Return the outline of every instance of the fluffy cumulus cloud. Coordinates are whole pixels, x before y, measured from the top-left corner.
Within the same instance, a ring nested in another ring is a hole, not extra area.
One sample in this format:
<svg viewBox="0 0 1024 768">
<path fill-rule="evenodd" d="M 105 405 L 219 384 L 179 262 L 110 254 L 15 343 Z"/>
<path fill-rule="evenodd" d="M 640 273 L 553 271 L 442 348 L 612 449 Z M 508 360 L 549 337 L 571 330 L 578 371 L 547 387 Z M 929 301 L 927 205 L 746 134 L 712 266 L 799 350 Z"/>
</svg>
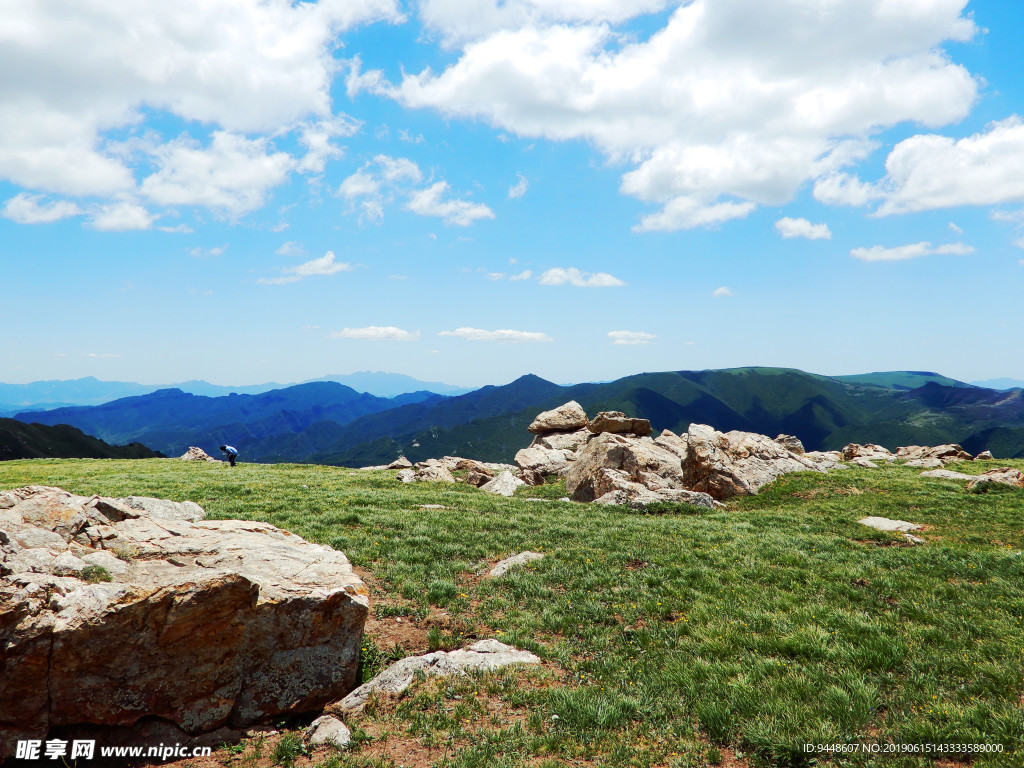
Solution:
<svg viewBox="0 0 1024 768">
<path fill-rule="evenodd" d="M 712 297 L 717 298 L 721 298 L 734 296 L 733 291 L 729 288 L 725 286 L 721 286 L 712 292 Z"/>
<path fill-rule="evenodd" d="M 374 341 L 398 341 L 407 342 L 420 340 L 420 331 L 410 332 L 394 326 L 370 326 L 361 328 L 345 328 L 339 331 L 333 331 L 328 338 L 352 339 Z"/>
<path fill-rule="evenodd" d="M 294 267 L 289 267 L 282 270 L 283 274 L 275 278 L 260 278 L 257 282 L 261 284 L 274 285 L 290 284 L 311 276 L 327 276 L 355 269 L 351 264 L 344 262 L 337 262 L 333 251 L 327 251 L 323 257 L 311 260 Z"/>
<path fill-rule="evenodd" d="M 965 117 L 976 99 L 977 83 L 966 69 L 950 61 L 940 48 L 945 42 L 971 40 L 977 28 L 963 13 L 967 0 L 781 0 L 775 4 L 749 0 L 697 0 L 677 5 L 662 27 L 647 37 L 634 37 L 617 25 L 629 18 L 675 5 L 657 0 L 636 2 L 527 0 L 425 0 L 420 6 L 421 17 L 458 56 L 454 63 L 438 72 L 407 73 L 393 85 L 380 72 L 354 73 L 349 88 L 371 88 L 414 108 L 433 108 L 447 115 L 484 119 L 499 129 L 526 137 L 588 140 L 614 162 L 633 165 L 623 176 L 622 191 L 658 208 L 640 220 L 638 230 L 668 230 L 713 225 L 748 215 L 755 206 L 785 204 L 805 182 L 833 178 L 833 185 L 850 194 L 855 188 L 834 176 L 875 149 L 870 137 L 884 128 L 909 121 L 936 128 Z"/>
<path fill-rule="evenodd" d="M 42 195 L 30 195 L 26 193 L 19 193 L 5 202 L 2 211 L 2 215 L 9 220 L 22 224 L 30 224 L 51 223 L 66 218 L 80 215 L 85 212 L 77 205 L 71 202 L 65 201 L 42 202 Z"/>
<path fill-rule="evenodd" d="M 442 331 L 437 335 L 444 336 L 462 338 L 469 341 L 490 342 L 509 342 L 513 343 L 534 342 L 550 342 L 554 340 L 545 333 L 504 329 L 494 330 L 486 330 L 469 327 L 461 327 L 451 331 Z"/>
<path fill-rule="evenodd" d="M 974 253 L 975 249 L 968 245 L 961 243 L 954 243 L 934 246 L 929 242 L 925 241 L 907 245 L 887 248 L 882 246 L 865 247 L 852 249 L 850 255 L 855 258 L 865 261 L 898 261 L 934 255 L 968 255 Z"/>
<path fill-rule="evenodd" d="M 162 111 L 187 122 L 215 128 L 211 146 L 202 149 L 182 139 L 158 136 L 148 139 L 159 169 L 142 194 L 161 204 L 208 205 L 232 214 L 251 209 L 290 170 L 314 173 L 339 152 L 332 140 L 352 133 L 353 121 L 333 114 L 329 89 L 337 67 L 331 52 L 340 33 L 362 23 L 402 18 L 396 0 L 324 0 L 306 3 L 254 0 L 213 3 L 198 0 L 125 6 L 111 0 L 81 0 L 55 10 L 49 3 L 21 3 L 5 8 L 0 48 L 0 71 L 18 74 L 0 83 L 0 178 L 32 191 L 75 196 L 115 197 L 122 202 L 139 191 L 137 178 L 154 159 L 146 153 L 121 153 L 107 132 L 140 124 L 149 110 Z M 264 153 L 266 136 L 293 133 L 305 153 L 287 159 Z M 202 179 L 214 182 L 211 192 L 202 192 L 196 184 Z"/>
<path fill-rule="evenodd" d="M 814 224 L 806 219 L 785 217 L 775 222 L 775 229 L 784 239 L 803 238 L 814 240 L 819 239 L 831 239 L 832 234 L 826 223 Z"/>
<path fill-rule="evenodd" d="M 992 125 L 984 132 L 957 140 L 938 135 L 918 135 L 898 143 L 886 159 L 886 177 L 875 187 L 883 201 L 877 211 L 879 215 L 913 212 L 965 205 L 980 205 L 1024 201 L 1024 124 L 1019 117 L 1015 116 Z"/>
<path fill-rule="evenodd" d="M 589 273 L 581 271 L 574 267 L 569 268 L 552 268 L 545 271 L 538 277 L 538 281 L 541 285 L 552 286 L 571 285 L 577 287 L 591 288 L 600 287 L 619 287 L 627 284 L 623 281 L 607 273 Z"/>
<path fill-rule="evenodd" d="M 129 202 L 122 202 L 101 206 L 92 217 L 89 226 L 100 231 L 119 231 L 146 230 L 150 228 L 154 220 L 153 216 L 145 207 Z"/>
<path fill-rule="evenodd" d="M 615 345 L 626 345 L 633 346 L 650 344 L 656 337 L 656 335 L 644 332 L 619 330 L 608 332 L 607 335 Z"/>
</svg>

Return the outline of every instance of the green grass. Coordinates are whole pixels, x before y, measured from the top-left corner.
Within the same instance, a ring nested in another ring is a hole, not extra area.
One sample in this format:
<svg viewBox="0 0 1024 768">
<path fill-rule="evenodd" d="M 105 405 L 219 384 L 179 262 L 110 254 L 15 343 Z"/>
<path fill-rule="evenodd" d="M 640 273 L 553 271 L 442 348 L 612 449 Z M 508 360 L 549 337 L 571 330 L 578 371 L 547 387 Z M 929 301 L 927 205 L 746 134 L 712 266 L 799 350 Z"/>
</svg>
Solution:
<svg viewBox="0 0 1024 768">
<path fill-rule="evenodd" d="M 738 752 L 753 766 L 933 766 L 928 756 L 814 755 L 803 752 L 804 743 L 1001 744 L 1004 753 L 973 755 L 972 766 L 1024 766 L 1024 492 L 1007 490 L 968 495 L 957 482 L 917 478 L 919 470 L 897 467 L 787 476 L 755 497 L 732 501 L 723 512 L 664 506 L 656 514 L 554 501 L 565 492 L 560 485 L 521 489 L 513 500 L 493 497 L 466 486 L 396 483 L 392 473 L 298 465 L 200 465 L 171 460 L 39 460 L 0 463 L 0 488 L 40 482 L 83 494 L 148 495 L 199 502 L 213 518 L 261 519 L 344 552 L 404 605 L 383 614 L 422 616 L 431 605 L 444 608 L 468 627 L 491 627 L 502 641 L 540 654 L 546 663 L 542 670 L 508 672 L 454 683 L 416 685 L 400 702 L 357 721 L 380 743 L 388 734 L 417 739 L 446 768 L 565 764 L 584 759 L 598 766 L 706 766 Z M 896 537 L 859 526 L 856 520 L 870 514 L 924 523 L 925 547 L 895 546 Z M 499 581 L 479 581 L 472 575 L 497 559 L 528 549 L 548 554 Z M 388 662 L 369 636 L 363 661 L 366 674 Z M 363 765 L 356 749 L 339 757 L 339 765 Z M 501 702 L 503 716 L 489 716 L 484 697 Z M 451 639 L 435 632 L 430 644 L 448 648 Z M 972 471 L 1019 461 L 964 465 Z M 420 510 L 420 504 L 444 504 L 448 510 Z"/>
</svg>

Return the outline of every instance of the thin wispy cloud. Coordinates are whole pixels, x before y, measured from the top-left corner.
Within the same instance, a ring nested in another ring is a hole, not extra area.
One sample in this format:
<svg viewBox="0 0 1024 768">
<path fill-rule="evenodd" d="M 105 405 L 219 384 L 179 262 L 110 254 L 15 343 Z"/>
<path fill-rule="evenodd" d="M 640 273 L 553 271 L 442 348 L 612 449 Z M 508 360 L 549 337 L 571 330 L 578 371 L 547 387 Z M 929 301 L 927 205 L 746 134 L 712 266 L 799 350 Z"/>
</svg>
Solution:
<svg viewBox="0 0 1024 768">
<path fill-rule="evenodd" d="M 296 241 L 287 241 L 280 246 L 274 253 L 277 255 L 292 257 L 297 257 L 305 254 L 305 250 L 301 243 Z"/>
<path fill-rule="evenodd" d="M 337 262 L 335 255 L 332 251 L 327 251 L 323 257 L 309 261 L 297 266 L 283 269 L 283 275 L 275 278 L 261 278 L 256 281 L 261 284 L 272 285 L 282 285 L 297 282 L 305 278 L 315 276 L 327 276 L 354 269 L 354 265 L 344 262 Z"/>
<path fill-rule="evenodd" d="M 872 262 L 883 261 L 899 261 L 935 255 L 968 255 L 975 252 L 974 247 L 961 243 L 957 243 L 934 246 L 929 242 L 924 241 L 917 243 L 894 247 L 878 246 L 855 248 L 850 251 L 851 257 L 864 261 Z"/>
<path fill-rule="evenodd" d="M 607 335 L 615 345 L 626 345 L 633 346 L 650 344 L 656 337 L 656 335 L 644 332 L 619 330 L 608 332 Z"/>
<path fill-rule="evenodd" d="M 552 286 L 570 285 L 576 287 L 588 288 L 609 287 L 619 287 L 627 285 L 623 281 L 607 273 L 600 272 L 596 273 L 583 272 L 575 267 L 569 268 L 552 268 L 545 271 L 539 276 L 538 281 L 541 285 Z"/>
<path fill-rule="evenodd" d="M 461 327 L 451 331 L 442 331 L 437 335 L 461 338 L 469 341 L 484 342 L 504 342 L 517 343 L 550 342 L 554 340 L 545 333 L 505 329 L 493 330 L 486 330 L 469 327 Z"/>
<path fill-rule="evenodd" d="M 715 298 L 729 297 L 734 296 L 733 291 L 729 288 L 725 286 L 721 286 L 712 292 L 712 296 Z"/>
<path fill-rule="evenodd" d="M 344 328 L 339 331 L 335 331 L 329 334 L 328 338 L 335 339 L 352 339 L 374 341 L 389 341 L 410 342 L 420 340 L 420 331 L 411 332 L 394 326 L 368 326 L 361 328 Z"/>
<path fill-rule="evenodd" d="M 508 191 L 508 198 L 513 199 L 518 199 L 523 197 L 527 192 L 529 185 L 528 180 L 521 174 L 517 174 L 518 180 Z"/>
</svg>

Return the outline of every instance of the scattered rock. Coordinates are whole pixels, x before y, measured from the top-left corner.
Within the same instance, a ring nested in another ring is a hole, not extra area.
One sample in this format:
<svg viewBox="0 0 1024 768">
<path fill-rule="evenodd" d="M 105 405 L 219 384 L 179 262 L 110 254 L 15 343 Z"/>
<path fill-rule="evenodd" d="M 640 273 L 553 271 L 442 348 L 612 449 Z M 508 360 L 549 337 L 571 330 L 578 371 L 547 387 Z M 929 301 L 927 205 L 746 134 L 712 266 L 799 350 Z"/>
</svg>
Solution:
<svg viewBox="0 0 1024 768">
<path fill-rule="evenodd" d="M 776 436 L 775 441 L 788 450 L 796 454 L 805 454 L 805 449 L 799 438 L 792 435 L 780 434 Z"/>
<path fill-rule="evenodd" d="M 866 468 L 877 468 L 879 465 L 875 463 L 878 459 L 873 460 L 865 456 L 858 456 L 849 460 L 849 463 L 855 466 Z"/>
<path fill-rule="evenodd" d="M 926 477 L 955 480 L 973 480 L 975 476 L 942 469 L 934 469 L 936 470 L 927 471 L 920 473 L 919 477 Z"/>
<path fill-rule="evenodd" d="M 566 489 L 573 499 L 579 501 L 592 501 L 613 490 L 633 491 L 631 484 L 639 484 L 650 490 L 673 489 L 686 490 L 680 456 L 648 437 L 635 437 L 607 432 L 598 434 L 582 449 L 566 475 Z"/>
<path fill-rule="evenodd" d="M 898 447 L 895 457 L 911 461 L 933 459 L 938 459 L 943 464 L 955 461 L 971 460 L 973 457 L 956 444 L 946 444 L 932 447 L 922 446 L 912 446 Z"/>
<path fill-rule="evenodd" d="M 415 470 L 409 468 L 398 471 L 395 478 L 403 483 L 413 483 L 416 479 L 416 474 Z"/>
<path fill-rule="evenodd" d="M 387 470 L 405 469 L 410 468 L 414 465 L 403 455 L 385 467 Z"/>
<path fill-rule="evenodd" d="M 801 471 L 824 471 L 814 461 L 793 453 L 765 435 L 735 431 L 723 434 L 706 425 L 690 424 L 687 436 L 687 457 L 682 463 L 683 477 L 683 488 L 707 493 L 714 498 L 720 500 L 734 496 L 755 494 L 764 486 L 786 473 Z"/>
<path fill-rule="evenodd" d="M 870 443 L 862 445 L 860 444 L 852 443 L 845 445 L 841 451 L 842 460 L 849 461 L 859 457 L 870 459 L 883 460 L 887 462 L 895 461 L 895 456 L 887 449 L 882 446 Z"/>
<path fill-rule="evenodd" d="M 912 459 L 905 462 L 904 466 L 920 468 L 935 468 L 943 466 L 942 460 L 937 458 L 919 458 L 917 459 Z"/>
<path fill-rule="evenodd" d="M 431 510 L 444 510 L 449 508 L 439 504 L 425 504 L 423 505 L 418 505 L 418 509 Z"/>
<path fill-rule="evenodd" d="M 715 500 L 707 493 L 676 489 L 664 489 L 653 491 L 634 483 L 635 488 L 620 488 L 608 492 L 596 499 L 593 503 L 601 505 L 616 505 L 627 506 L 633 509 L 644 509 L 652 504 L 661 502 L 682 503 L 712 509 L 724 509 L 725 505 Z"/>
<path fill-rule="evenodd" d="M 544 554 L 530 551 L 525 551 L 518 554 L 500 561 L 487 574 L 487 578 L 495 578 L 503 576 L 507 571 L 516 566 L 522 565 L 528 562 L 542 559 Z"/>
<path fill-rule="evenodd" d="M 385 693 L 400 693 L 410 686 L 417 671 L 421 672 L 428 677 L 465 674 L 471 670 L 492 670 L 515 664 L 540 664 L 540 659 L 534 654 L 519 650 L 493 639 L 479 641 L 464 649 L 448 652 L 439 651 L 420 656 L 408 657 L 397 662 L 368 682 L 354 690 L 337 704 L 338 709 L 345 711 L 358 711 L 363 708 L 371 693 L 378 691 Z"/>
<path fill-rule="evenodd" d="M 628 417 L 622 412 L 612 411 L 610 412 L 599 412 L 586 426 L 589 431 L 596 434 L 609 433 L 617 434 L 628 433 L 638 436 L 650 435 L 652 430 L 649 420 L 638 418 Z"/>
<path fill-rule="evenodd" d="M 818 470 L 826 471 L 837 469 L 842 470 L 848 467 L 843 463 L 840 451 L 815 451 L 802 453 L 802 458 L 812 462 Z"/>
<path fill-rule="evenodd" d="M 1015 488 L 1024 488 L 1024 472 L 1019 470 L 1007 467 L 1003 467 L 990 470 L 980 475 L 974 477 L 966 484 L 966 490 L 974 490 L 990 484 L 995 484 L 1006 485 Z"/>
<path fill-rule="evenodd" d="M 470 485 L 478 488 L 484 485 L 494 478 L 494 474 L 472 471 L 465 477 L 465 482 Z"/>
<path fill-rule="evenodd" d="M 985 450 L 976 455 L 974 458 L 975 461 L 994 460 L 994 457 L 990 450 Z"/>
<path fill-rule="evenodd" d="M 563 432 L 574 431 L 587 426 L 588 419 L 582 406 L 577 401 L 571 401 L 557 408 L 540 413 L 528 427 L 529 431 L 535 434 L 545 434 L 551 432 Z"/>
<path fill-rule="evenodd" d="M 927 542 L 925 540 L 919 537 L 913 535 L 909 533 L 905 533 L 901 536 L 910 544 L 914 546 L 919 545 L 925 544 Z"/>
<path fill-rule="evenodd" d="M 336 718 L 330 715 L 323 715 L 312 722 L 305 732 L 304 739 L 311 747 L 327 745 L 340 749 L 347 747 L 351 741 L 351 732 L 347 726 Z"/>
<path fill-rule="evenodd" d="M 414 480 L 417 482 L 440 482 L 455 483 L 456 481 L 450 470 L 441 463 L 433 464 L 427 463 L 422 465 L 415 472 Z"/>
<path fill-rule="evenodd" d="M 898 520 L 893 520 L 882 517 L 869 516 L 859 520 L 858 523 L 878 530 L 892 532 L 908 532 L 922 529 L 922 526 L 910 522 Z"/>
<path fill-rule="evenodd" d="M 511 472 L 505 471 L 479 488 L 481 490 L 488 493 L 509 497 L 513 496 L 517 487 L 525 485 L 524 481 L 516 477 Z"/>
<path fill-rule="evenodd" d="M 545 475 L 536 470 L 530 469 L 521 469 L 513 473 L 526 484 L 530 486 L 539 486 L 545 484 Z"/>
<path fill-rule="evenodd" d="M 354 687 L 364 622 L 368 611 L 367 591 L 343 554 L 263 523 L 234 520 L 189 520 L 150 511 L 166 509 L 145 498 L 121 499 L 76 496 L 58 488 L 31 486 L 0 493 L 0 667 L 3 671 L 3 694 L 0 698 L 0 759 L 9 754 L 17 739 L 44 738 L 50 729 L 89 722 L 91 728 L 135 729 L 157 720 L 191 736 L 227 727 L 238 728 L 278 716 L 318 710 Z M 114 558 L 111 552 L 131 552 L 130 563 Z M 28 549 L 18 541 L 44 543 Z"/>
<path fill-rule="evenodd" d="M 192 446 L 179 459 L 183 461 L 200 461 L 218 463 L 222 463 L 221 460 L 213 458 L 202 449 L 198 447 Z"/>
</svg>

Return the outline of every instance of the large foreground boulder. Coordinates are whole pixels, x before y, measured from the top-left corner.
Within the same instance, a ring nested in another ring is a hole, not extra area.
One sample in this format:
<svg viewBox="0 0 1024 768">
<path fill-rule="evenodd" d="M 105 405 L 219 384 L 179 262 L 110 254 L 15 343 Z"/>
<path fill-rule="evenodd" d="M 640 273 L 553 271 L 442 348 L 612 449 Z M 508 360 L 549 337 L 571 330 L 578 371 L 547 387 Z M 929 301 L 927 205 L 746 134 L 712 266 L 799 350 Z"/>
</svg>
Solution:
<svg viewBox="0 0 1024 768">
<path fill-rule="evenodd" d="M 555 409 L 538 414 L 528 428 L 531 433 L 538 434 L 544 434 L 555 432 L 575 431 L 586 426 L 588 422 L 587 416 L 581 405 L 575 401 L 571 401 Z"/>
<path fill-rule="evenodd" d="M 706 425 L 690 424 L 686 438 L 687 454 L 682 464 L 684 488 L 704 492 L 719 500 L 741 495 L 752 495 L 785 473 L 801 471 L 826 471 L 820 464 L 788 450 L 779 443 L 765 435 L 736 431 L 721 433 Z"/>
<path fill-rule="evenodd" d="M 368 601 L 367 591 L 343 554 L 260 522 L 197 519 L 196 506 L 136 498 L 136 507 L 121 499 L 77 496 L 57 488 L 31 486 L 0 494 L 0 758 L 11 755 L 17 739 L 44 738 L 50 730 L 71 726 L 118 729 L 151 728 L 158 721 L 183 739 L 227 726 L 240 728 L 276 716 L 316 710 L 353 689 Z"/>
</svg>

